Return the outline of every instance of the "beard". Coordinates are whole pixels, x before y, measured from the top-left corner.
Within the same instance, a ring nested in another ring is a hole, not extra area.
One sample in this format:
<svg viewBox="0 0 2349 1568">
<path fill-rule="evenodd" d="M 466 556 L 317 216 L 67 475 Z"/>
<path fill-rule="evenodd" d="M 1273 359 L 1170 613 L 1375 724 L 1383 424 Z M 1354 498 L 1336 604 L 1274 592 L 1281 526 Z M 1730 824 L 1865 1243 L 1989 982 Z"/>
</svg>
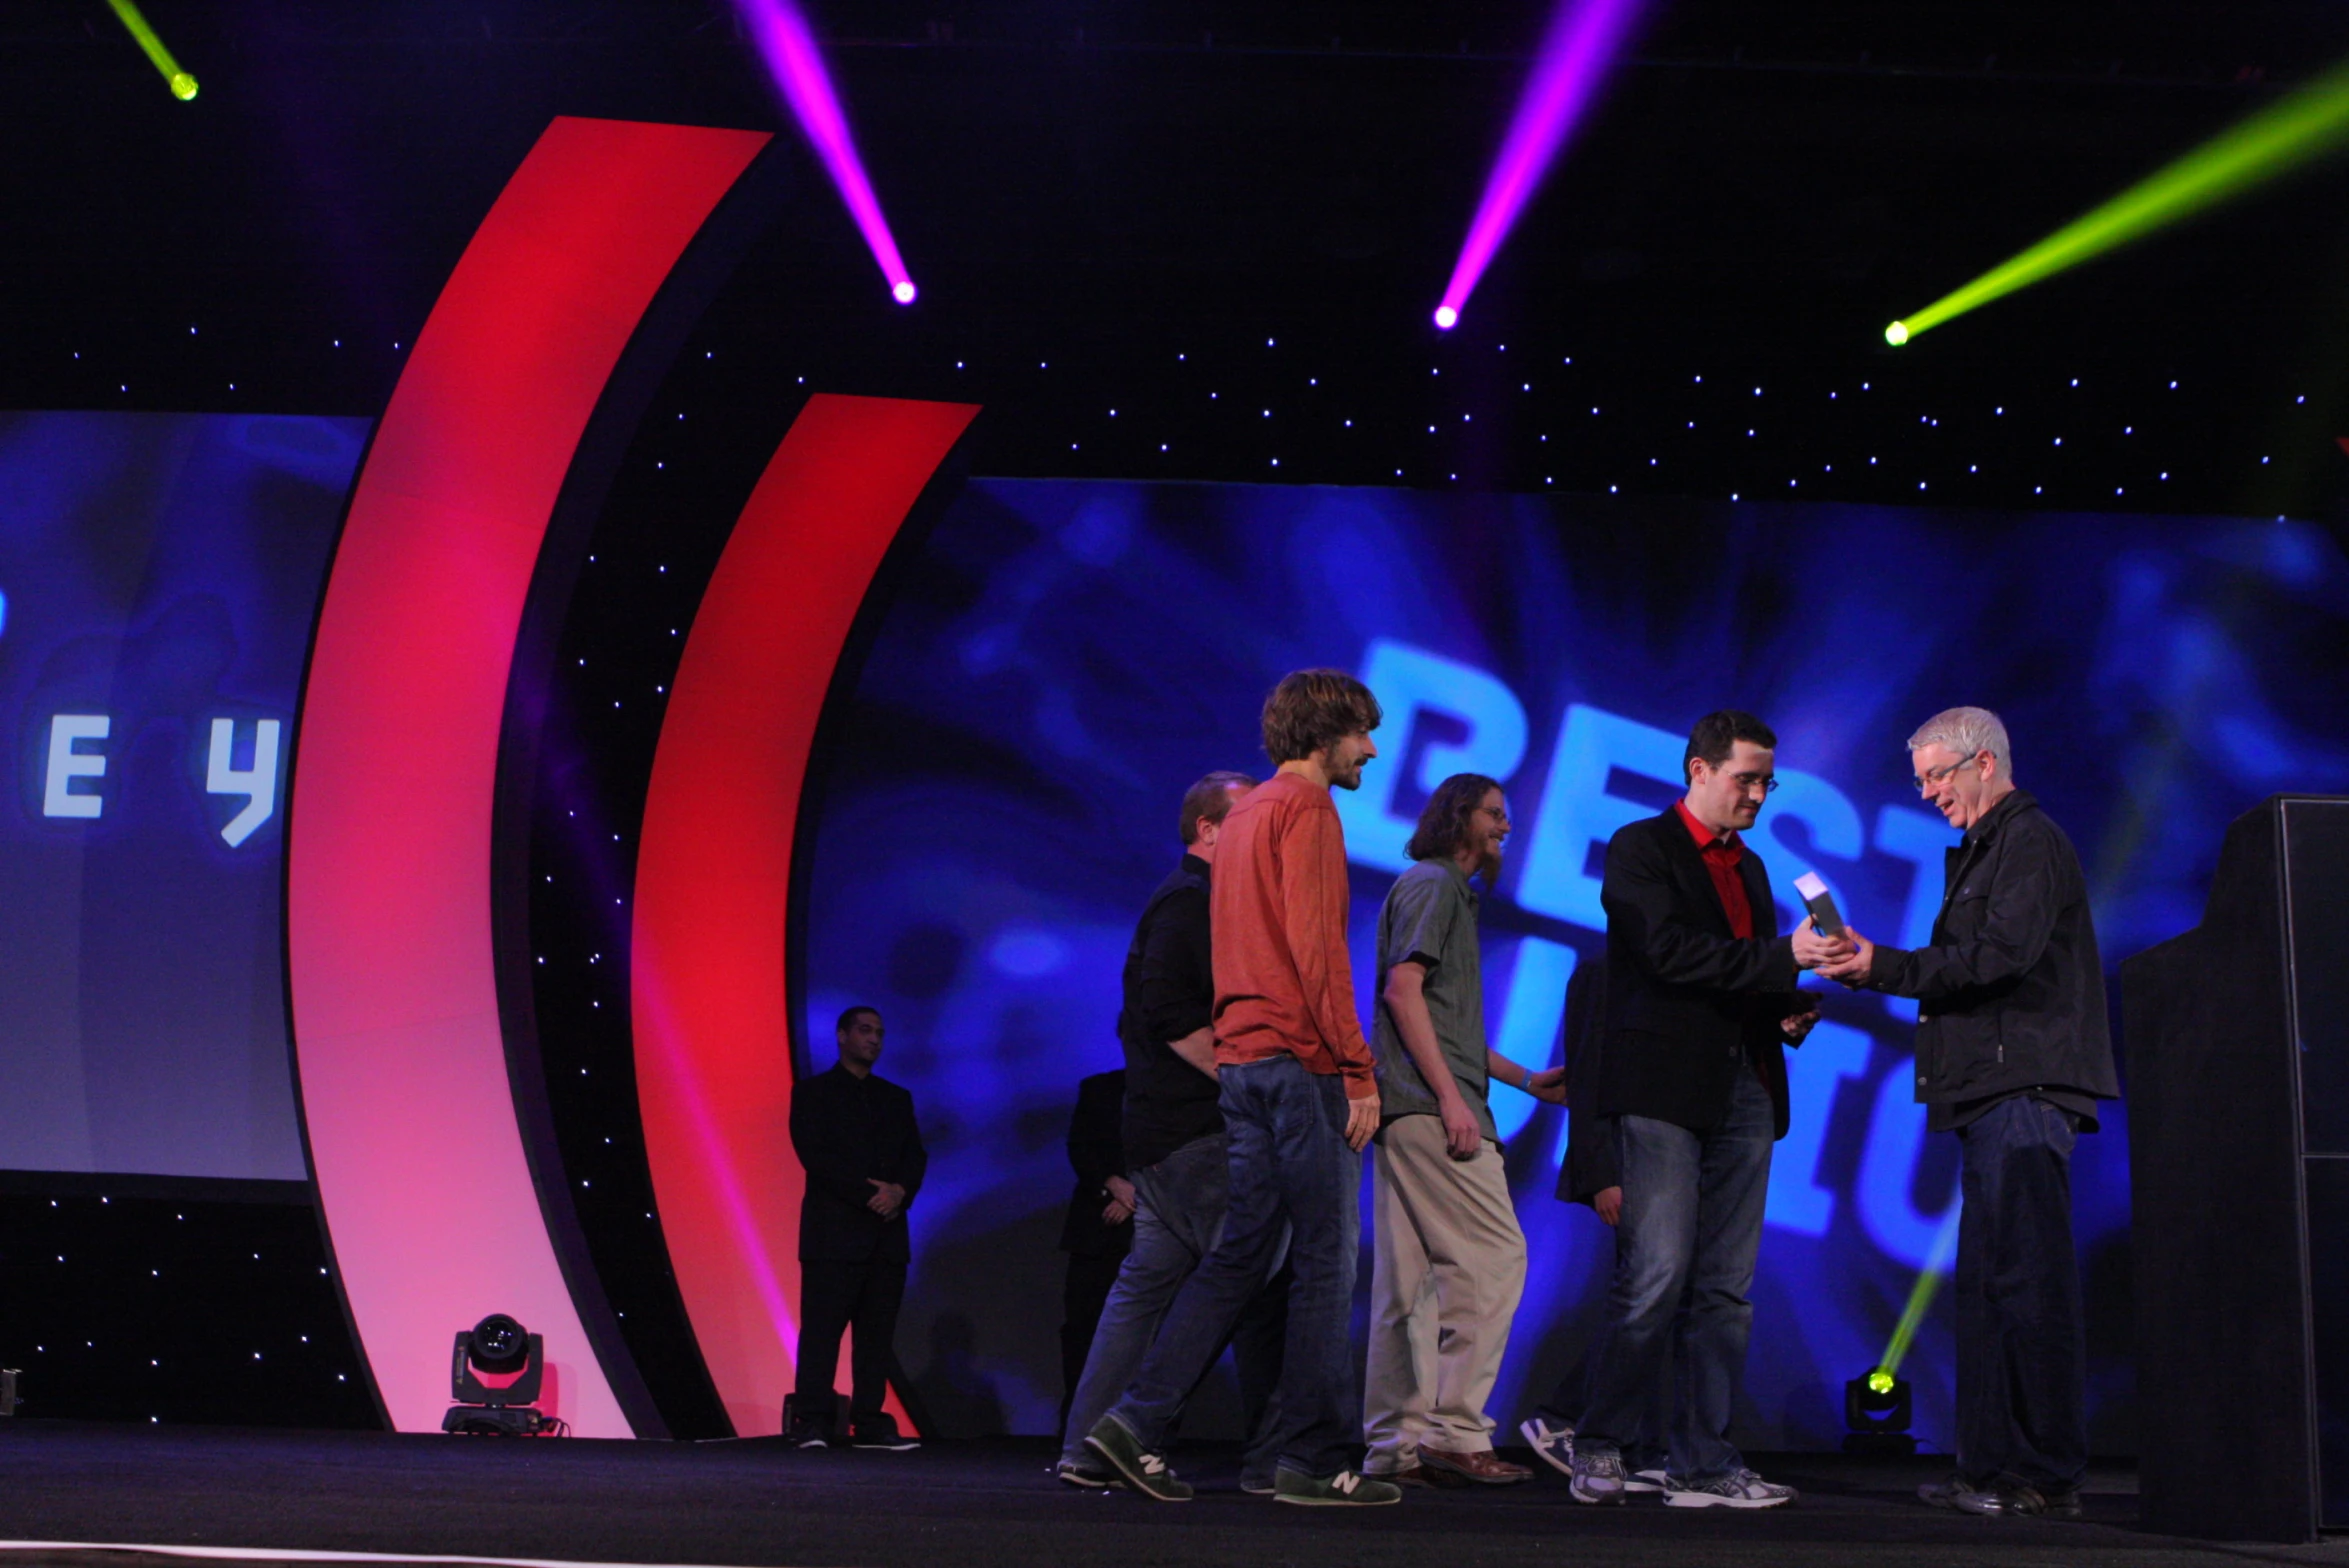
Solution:
<svg viewBox="0 0 2349 1568">
<path fill-rule="evenodd" d="M 1488 893 L 1498 886 L 1504 863 L 1504 852 L 1498 845 L 1486 850 L 1481 858 L 1477 870 L 1483 879 L 1485 888 Z"/>
</svg>

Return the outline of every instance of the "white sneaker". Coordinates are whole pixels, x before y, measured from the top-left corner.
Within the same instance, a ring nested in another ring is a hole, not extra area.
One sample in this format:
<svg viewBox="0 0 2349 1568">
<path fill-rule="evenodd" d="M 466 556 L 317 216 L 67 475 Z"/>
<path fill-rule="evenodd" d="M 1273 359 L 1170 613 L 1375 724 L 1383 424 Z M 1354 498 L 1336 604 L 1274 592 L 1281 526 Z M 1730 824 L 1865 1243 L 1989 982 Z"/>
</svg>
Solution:
<svg viewBox="0 0 2349 1568">
<path fill-rule="evenodd" d="M 1553 1425 L 1539 1413 L 1520 1423 L 1519 1431 L 1538 1456 L 1562 1474 L 1571 1476 L 1575 1430 L 1571 1425 L 1561 1424 Z"/>
<path fill-rule="evenodd" d="M 1800 1494 L 1792 1487 L 1767 1481 L 1746 1467 L 1693 1487 L 1667 1482 L 1664 1488 L 1666 1505 L 1674 1507 L 1725 1507 L 1745 1509 L 1763 1509 L 1783 1506 L 1797 1499 Z"/>
</svg>

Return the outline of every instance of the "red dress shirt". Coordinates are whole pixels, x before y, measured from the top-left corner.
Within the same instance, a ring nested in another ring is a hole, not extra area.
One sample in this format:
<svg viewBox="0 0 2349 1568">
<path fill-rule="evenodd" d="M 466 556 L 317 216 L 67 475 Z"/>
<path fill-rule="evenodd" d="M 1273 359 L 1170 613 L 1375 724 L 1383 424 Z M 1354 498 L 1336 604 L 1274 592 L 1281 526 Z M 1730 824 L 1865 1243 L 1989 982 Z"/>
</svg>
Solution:
<svg viewBox="0 0 2349 1568">
<path fill-rule="evenodd" d="M 1738 868 L 1745 852 L 1734 831 L 1717 836 L 1690 812 L 1684 801 L 1675 803 L 1675 809 L 1700 848 L 1703 859 L 1734 936 L 1740 939 L 1750 939 L 1754 936 L 1752 913 L 1746 889 Z"/>
</svg>

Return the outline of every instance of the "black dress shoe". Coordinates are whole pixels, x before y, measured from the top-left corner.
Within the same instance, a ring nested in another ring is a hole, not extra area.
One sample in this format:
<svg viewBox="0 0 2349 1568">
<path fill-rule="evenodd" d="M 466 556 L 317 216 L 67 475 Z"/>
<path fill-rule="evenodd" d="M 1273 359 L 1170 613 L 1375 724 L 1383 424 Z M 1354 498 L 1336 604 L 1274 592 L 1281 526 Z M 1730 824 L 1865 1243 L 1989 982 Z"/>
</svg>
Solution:
<svg viewBox="0 0 2349 1568">
<path fill-rule="evenodd" d="M 2046 1491 L 2022 1482 L 2002 1481 L 1983 1489 L 1969 1489 L 1954 1497 L 1949 1505 L 1960 1511 L 1987 1517 L 2042 1517 L 2056 1519 L 2079 1519 L 2083 1514 L 2077 1489 Z"/>
</svg>

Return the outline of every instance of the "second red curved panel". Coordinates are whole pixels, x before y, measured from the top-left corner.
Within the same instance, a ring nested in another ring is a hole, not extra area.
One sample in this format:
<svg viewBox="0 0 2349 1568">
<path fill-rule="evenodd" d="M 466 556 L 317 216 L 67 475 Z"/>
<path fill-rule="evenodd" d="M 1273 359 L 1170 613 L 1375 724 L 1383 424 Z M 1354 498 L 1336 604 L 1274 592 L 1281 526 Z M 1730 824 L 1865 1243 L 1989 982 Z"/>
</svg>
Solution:
<svg viewBox="0 0 2349 1568">
<path fill-rule="evenodd" d="M 798 1301 L 797 1214 L 803 1183 L 787 1134 L 792 1076 L 785 960 L 791 864 L 803 782 L 825 697 L 864 596 L 907 514 L 977 412 L 976 406 L 822 395 L 812 398 L 771 459 L 722 554 L 687 641 L 654 760 L 637 866 L 631 965 L 632 1022 L 647 1154 L 680 1291 L 715 1387 L 739 1435 L 776 1433 L 793 1379 Z"/>
</svg>

